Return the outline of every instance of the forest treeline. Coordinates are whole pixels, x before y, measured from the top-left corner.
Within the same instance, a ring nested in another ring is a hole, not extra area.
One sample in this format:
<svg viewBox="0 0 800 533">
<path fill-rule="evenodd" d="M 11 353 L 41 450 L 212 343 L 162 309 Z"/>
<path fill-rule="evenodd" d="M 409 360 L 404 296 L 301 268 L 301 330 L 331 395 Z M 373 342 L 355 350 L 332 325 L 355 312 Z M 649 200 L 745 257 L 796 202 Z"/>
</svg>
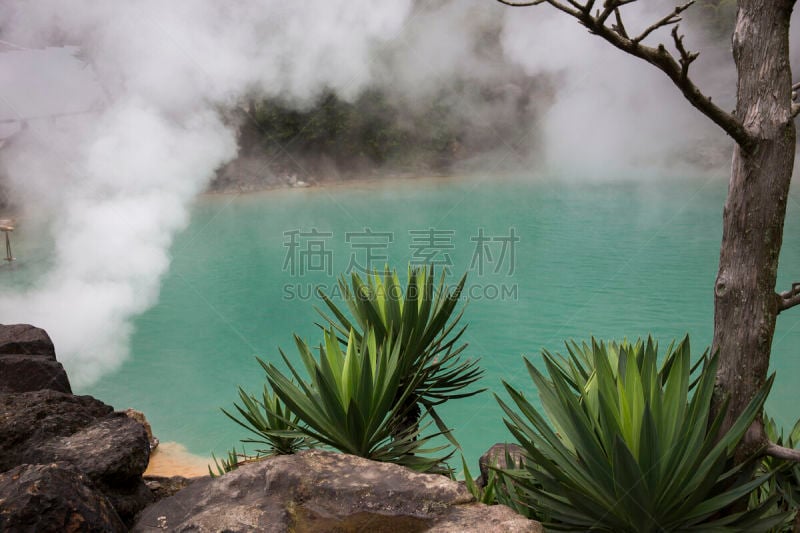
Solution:
<svg viewBox="0 0 800 533">
<path fill-rule="evenodd" d="M 344 99 L 331 90 L 324 91 L 310 102 L 299 103 L 291 99 L 276 97 L 254 97 L 241 104 L 231 118 L 239 127 L 240 158 L 220 172 L 212 187 L 218 189 L 268 186 L 305 181 L 341 179 L 376 171 L 413 174 L 447 172 L 478 157 L 493 154 L 512 163 L 529 157 L 536 146 L 536 118 L 550 103 L 557 89 L 557 76 L 526 76 L 517 68 L 498 68 L 502 78 L 489 79 L 464 75 L 454 79 L 438 80 L 440 87 L 424 97 L 408 98 L 389 84 L 370 86 L 354 99 Z M 702 0 L 695 6 L 696 12 L 687 18 L 694 30 L 702 31 L 725 47 L 735 20 L 736 0 Z M 481 53 L 497 64 L 504 62 L 500 38 L 501 26 L 489 24 L 479 43 Z"/>
</svg>

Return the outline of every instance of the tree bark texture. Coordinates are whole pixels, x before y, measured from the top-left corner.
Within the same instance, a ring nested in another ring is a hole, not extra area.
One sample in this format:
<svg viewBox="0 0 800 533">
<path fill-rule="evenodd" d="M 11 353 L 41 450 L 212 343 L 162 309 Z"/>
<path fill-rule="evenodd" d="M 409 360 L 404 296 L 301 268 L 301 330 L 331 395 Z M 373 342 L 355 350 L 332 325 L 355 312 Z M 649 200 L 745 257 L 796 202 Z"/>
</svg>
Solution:
<svg viewBox="0 0 800 533">
<path fill-rule="evenodd" d="M 728 194 L 724 209 L 719 269 L 714 289 L 714 350 L 720 350 L 715 407 L 719 409 L 725 396 L 731 398 L 722 430 L 730 427 L 767 379 L 771 348 L 780 299 L 776 294 L 776 279 L 796 143 L 796 132 L 792 114 L 789 32 L 790 17 L 795 0 L 740 0 L 732 44 L 738 75 L 736 118 L 742 123 L 751 140 L 748 144 L 737 144 L 734 150 Z M 761 423 L 755 423 L 736 452 L 739 460 L 758 450 L 766 441 Z"/>
</svg>

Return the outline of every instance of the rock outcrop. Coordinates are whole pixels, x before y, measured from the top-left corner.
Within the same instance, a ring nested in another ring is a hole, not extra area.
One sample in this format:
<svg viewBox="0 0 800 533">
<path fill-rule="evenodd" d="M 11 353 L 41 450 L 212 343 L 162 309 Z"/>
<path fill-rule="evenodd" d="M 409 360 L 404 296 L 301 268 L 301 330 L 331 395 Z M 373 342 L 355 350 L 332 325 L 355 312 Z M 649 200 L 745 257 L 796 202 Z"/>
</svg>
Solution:
<svg viewBox="0 0 800 533">
<path fill-rule="evenodd" d="M 150 447 L 150 451 L 153 452 L 158 447 L 159 441 L 154 435 L 150 424 L 142 412 L 131 408 L 129 408 L 124 411 L 125 415 L 138 422 L 144 427 L 147 435 Z"/>
<path fill-rule="evenodd" d="M 77 396 L 45 389 L 17 394 L 0 394 L 0 472 L 25 464 L 46 464 L 59 461 L 73 465 L 90 479 L 94 487 L 107 497 L 124 521 L 130 522 L 136 513 L 154 499 L 141 478 L 149 460 L 149 445 L 146 432 L 142 425 L 121 413 L 114 412 L 113 408 L 89 396 Z"/>
<path fill-rule="evenodd" d="M 50 389 L 71 394 L 71 388 L 67 375 L 62 366 L 56 359 L 54 346 L 48 335 L 44 330 L 29 325 L 20 324 L 0 327 L 0 393 L 16 393 L 44 389 Z"/>
<path fill-rule="evenodd" d="M 183 490 L 148 507 L 138 518 L 132 531 L 151 532 L 167 530 L 207 532 L 370 531 L 402 532 L 409 531 L 454 532 L 458 531 L 541 532 L 540 524 L 521 517 L 505 506 L 488 506 L 476 503 L 464 486 L 443 476 L 417 473 L 400 466 L 327 451 L 310 450 L 288 456 L 278 456 L 249 464 L 218 478 L 204 478 L 196 481 Z"/>
<path fill-rule="evenodd" d="M 37 462 L 41 457 L 39 450 L 54 439 L 71 436 L 87 427 L 95 421 L 113 413 L 113 408 L 89 396 L 76 396 L 50 390 L 41 390 L 15 394 L 0 394 L 0 470 L 6 470 L 23 463 Z"/>
<path fill-rule="evenodd" d="M 517 444 L 511 443 L 496 443 L 487 450 L 479 459 L 479 464 L 480 476 L 476 481 L 480 486 L 484 486 L 488 479 L 489 471 L 489 467 L 492 466 L 503 469 L 519 467 L 520 464 L 524 464 L 525 456 L 524 448 Z M 509 455 L 513 464 L 507 464 L 507 454 Z"/>
<path fill-rule="evenodd" d="M 95 491 L 89 479 L 72 465 L 65 463 L 22 465 L 0 474 L 0 531 L 31 532 L 83 532 L 114 533 L 127 531 L 115 510 L 103 495 Z"/>
<path fill-rule="evenodd" d="M 400 466 L 327 451 L 311 450 L 290 456 L 278 456 L 249 464 L 218 478 L 149 478 L 146 484 L 142 477 L 156 441 L 146 430 L 144 416 L 137 412 L 119 412 L 93 397 L 72 395 L 64 368 L 56 361 L 54 347 L 45 331 L 27 325 L 0 326 L 0 531 L 73 532 L 121 532 L 132 526 L 135 531 L 280 532 L 342 531 L 401 532 L 427 531 L 438 532 L 540 532 L 542 527 L 505 507 L 477 504 L 464 486 L 441 475 L 417 473 Z"/>
<path fill-rule="evenodd" d="M 197 480 L 197 478 L 188 478 L 181 476 L 173 476 L 169 477 L 163 476 L 155 476 L 145 475 L 144 478 L 145 483 L 152 493 L 156 501 L 173 495 L 189 486 L 192 482 Z"/>
<path fill-rule="evenodd" d="M 117 519 L 130 524 L 135 516 L 144 506 L 153 501 L 153 493 L 145 486 L 142 476 L 149 459 L 150 447 L 146 431 L 142 424 L 98 400 L 88 396 L 76 396 L 72 394 L 66 374 L 55 358 L 55 350 L 49 336 L 41 329 L 25 325 L 0 326 L 0 472 L 8 472 L 24 466 L 32 467 L 52 464 L 67 465 L 72 469 L 59 468 L 57 472 L 33 468 L 27 480 L 40 474 L 44 477 L 40 484 L 54 482 L 47 497 L 53 500 L 56 489 L 70 485 L 64 480 L 77 471 L 82 477 L 73 482 L 85 488 L 64 494 L 66 507 L 75 498 L 81 498 L 90 493 L 96 496 L 85 501 L 92 509 L 98 499 L 110 504 Z M 4 517 L 0 513 L 0 530 L 14 530 Z M 6 508 L 9 503 L 0 496 L 0 508 Z"/>
<path fill-rule="evenodd" d="M 26 324 L 17 324 L 15 325 L 5 325 L 0 328 L 0 353 L 5 354 L 39 355 L 46 356 L 51 356 L 55 360 L 55 348 L 49 336 L 45 330 Z"/>
</svg>

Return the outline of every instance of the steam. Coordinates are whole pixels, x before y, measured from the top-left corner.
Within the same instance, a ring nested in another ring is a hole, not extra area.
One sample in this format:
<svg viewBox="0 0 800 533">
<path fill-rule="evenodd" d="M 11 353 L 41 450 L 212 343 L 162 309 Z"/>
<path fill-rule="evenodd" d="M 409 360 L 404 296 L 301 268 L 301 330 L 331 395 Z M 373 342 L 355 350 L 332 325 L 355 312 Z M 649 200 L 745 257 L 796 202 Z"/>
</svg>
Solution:
<svg viewBox="0 0 800 533">
<path fill-rule="evenodd" d="M 53 0 L 40 2 L 7 1 L 0 8 L 2 39 L 32 49 L 61 43 L 79 46 L 108 95 L 100 113 L 34 122 L 2 153 L 13 197 L 25 208 L 22 219 L 46 218 L 55 242 L 54 266 L 33 289 L 20 292 L 5 289 L 0 302 L 0 323 L 30 322 L 49 330 L 76 387 L 88 384 L 116 368 L 127 357 L 132 318 L 157 302 L 160 278 L 169 267 L 169 249 L 174 234 L 187 224 L 187 208 L 213 175 L 216 168 L 236 155 L 236 133 L 224 123 L 217 108 L 234 105 L 247 91 L 288 95 L 300 103 L 327 86 L 346 96 L 356 94 L 370 79 L 370 52 L 375 45 L 398 34 L 411 6 L 408 1 L 394 1 L 377 9 L 367 0 L 289 2 L 122 2 Z"/>
<path fill-rule="evenodd" d="M 25 48 L 76 45 L 102 90 L 96 112 L 52 121 L 31 121 L 1 153 L 13 199 L 23 207 L 22 219 L 47 225 L 54 242 L 53 267 L 31 289 L 0 288 L 0 323 L 29 322 L 48 329 L 76 386 L 88 385 L 119 366 L 127 358 L 133 318 L 157 302 L 160 280 L 169 267 L 172 238 L 187 222 L 190 203 L 205 188 L 217 168 L 237 155 L 236 131 L 224 115 L 251 95 L 279 96 L 302 108 L 326 88 L 349 100 L 371 85 L 383 87 L 413 112 L 417 104 L 463 80 L 510 95 L 533 90 L 531 105 L 544 115 L 529 139 L 508 139 L 508 143 L 541 141 L 546 164 L 585 177 L 597 177 L 619 169 L 668 167 L 705 145 L 710 155 L 729 141 L 685 102 L 654 68 L 629 58 L 576 27 L 576 22 L 547 8 L 509 9 L 485 0 L 418 2 L 398 0 L 215 1 L 4 0 L 0 7 L 0 39 Z M 703 42 L 686 38 L 689 47 L 705 50 L 695 70 L 723 103 L 735 87 L 729 54 L 721 62 L 731 68 L 716 69 L 717 52 L 707 52 Z M 479 89 L 460 100 L 460 111 L 476 125 L 513 119 L 519 111 L 502 98 L 483 103 Z M 629 22 L 632 27 L 664 14 L 675 2 L 660 0 L 633 11 Z M 53 93 L 67 100 L 75 95 L 56 76 Z M 532 88 L 519 81 L 524 74 L 538 82 Z"/>
<path fill-rule="evenodd" d="M 615 173 L 632 174 L 641 179 L 656 175 L 659 169 L 687 168 L 692 159 L 715 167 L 730 160 L 730 146 L 724 135 L 707 119 L 686 103 L 678 90 L 657 69 L 614 48 L 579 26 L 574 19 L 552 9 L 520 10 L 507 13 L 503 42 L 507 55 L 518 62 L 529 72 L 554 72 L 558 77 L 554 104 L 546 111 L 542 124 L 544 148 L 548 165 L 585 179 L 606 178 Z M 703 51 L 692 69 L 692 78 L 718 101 L 732 109 L 735 73 L 727 46 L 705 40 L 697 28 L 682 27 L 687 47 Z M 624 9 L 624 20 L 629 33 L 634 35 L 672 10 L 676 2 L 653 1 L 634 4 Z M 667 31 L 662 30 L 650 36 L 645 44 L 672 43 Z"/>
</svg>

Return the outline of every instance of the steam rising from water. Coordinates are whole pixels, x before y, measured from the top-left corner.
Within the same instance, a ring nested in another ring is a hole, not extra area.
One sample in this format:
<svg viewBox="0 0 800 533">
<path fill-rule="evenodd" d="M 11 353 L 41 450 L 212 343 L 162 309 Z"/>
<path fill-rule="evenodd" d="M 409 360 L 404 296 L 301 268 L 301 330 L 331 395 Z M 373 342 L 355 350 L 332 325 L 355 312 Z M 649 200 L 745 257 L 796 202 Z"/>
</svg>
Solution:
<svg viewBox="0 0 800 533">
<path fill-rule="evenodd" d="M 13 197 L 24 207 L 23 219 L 49 224 L 56 244 L 53 267 L 34 289 L 0 293 L 0 323 L 30 322 L 49 330 L 76 386 L 87 385 L 118 366 L 127 356 L 133 318 L 157 302 L 160 278 L 169 267 L 172 236 L 187 224 L 188 205 L 212 177 L 216 168 L 237 155 L 236 133 L 219 112 L 253 95 L 281 96 L 301 106 L 327 87 L 350 99 L 372 84 L 390 88 L 410 105 L 467 72 L 472 79 L 503 84 L 505 74 L 523 69 L 530 75 L 547 75 L 556 95 L 542 95 L 542 102 L 556 101 L 546 112 L 541 133 L 548 164 L 561 168 L 568 160 L 577 174 L 590 177 L 633 165 L 643 168 L 668 165 L 676 154 L 698 143 L 725 144 L 725 137 L 707 124 L 653 68 L 630 58 L 576 28 L 575 22 L 547 9 L 507 9 L 484 0 L 444 0 L 416 5 L 410 0 L 308 0 L 300 2 L 242 0 L 237 2 L 194 1 L 4 0 L 0 7 L 0 39 L 31 48 L 69 44 L 79 46 L 105 93 L 101 112 L 54 121 L 33 121 L 2 153 Z M 726 69 L 706 68 L 718 60 L 714 52 L 704 52 L 695 71 L 724 98 L 732 93 L 732 64 L 726 55 Z M 660 16 L 676 3 L 664 0 L 632 13 L 631 24 L 653 20 L 653 5 Z M 504 62 L 485 54 L 480 45 L 491 31 L 500 32 Z M 463 111 L 482 121 L 500 111 L 469 101 Z M 695 49 L 705 43 L 688 40 Z"/>
<path fill-rule="evenodd" d="M 56 0 L 40 2 L 4 2 L 0 8 L 2 39 L 30 48 L 66 43 L 80 46 L 109 96 L 101 113 L 53 121 L 33 121 L 3 154 L 13 196 L 26 208 L 22 219 L 46 218 L 56 242 L 54 267 L 34 289 L 22 292 L 5 291 L 0 302 L 0 323 L 29 322 L 48 329 L 76 386 L 87 385 L 118 366 L 127 357 L 132 318 L 157 302 L 160 278 L 169 267 L 169 247 L 176 232 L 187 224 L 187 208 L 221 164 L 236 156 L 236 133 L 222 121 L 217 107 L 232 104 L 248 91 L 289 95 L 302 102 L 325 86 L 352 96 L 368 82 L 371 49 L 399 34 L 410 9 L 410 1 L 394 0 L 376 9 L 370 0 L 291 2 L 123 2 Z"/>
<path fill-rule="evenodd" d="M 713 124 L 685 102 L 681 94 L 661 72 L 642 61 L 628 56 L 587 32 L 578 30 L 575 20 L 554 10 L 520 10 L 508 13 L 503 40 L 507 54 L 520 62 L 528 72 L 557 72 L 558 80 L 555 104 L 546 111 L 543 127 L 546 132 L 544 149 L 549 165 L 564 169 L 564 162 L 569 162 L 568 173 L 580 175 L 579 180 L 608 178 L 613 173 L 633 174 L 638 179 L 646 179 L 662 169 L 689 167 L 686 155 L 713 165 L 729 161 L 730 148 L 723 135 Z M 689 49 L 703 51 L 692 72 L 694 80 L 725 107 L 733 108 L 732 91 L 735 86 L 735 72 L 727 45 L 708 42 L 696 28 L 682 27 Z M 624 9 L 625 24 L 629 34 L 635 35 L 670 11 L 669 2 L 641 2 Z M 652 46 L 660 42 L 671 45 L 671 38 L 662 30 L 644 42 Z M 697 153 L 698 145 L 706 148 Z"/>
</svg>

